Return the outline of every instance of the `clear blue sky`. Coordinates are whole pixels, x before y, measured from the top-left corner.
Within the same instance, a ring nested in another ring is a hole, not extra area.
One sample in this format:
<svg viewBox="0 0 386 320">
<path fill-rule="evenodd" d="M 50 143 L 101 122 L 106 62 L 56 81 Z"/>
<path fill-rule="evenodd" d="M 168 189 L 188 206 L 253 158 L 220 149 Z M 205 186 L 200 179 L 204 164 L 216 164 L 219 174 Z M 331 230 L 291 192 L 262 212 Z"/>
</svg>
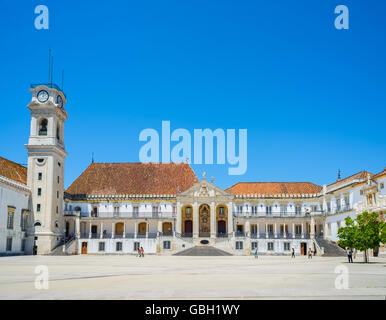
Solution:
<svg viewBox="0 0 386 320">
<path fill-rule="evenodd" d="M 29 133 L 29 111 L 26 107 L 30 99 L 29 84 L 48 81 L 48 49 L 52 48 L 54 56 L 54 81 L 61 85 L 61 69 L 65 70 L 64 90 L 68 99 L 67 109 L 69 114 L 65 129 L 65 140 L 67 151 L 65 186 L 69 185 L 89 164 L 94 151 L 96 162 L 138 162 L 139 132 L 145 128 L 161 129 L 161 120 L 170 120 L 172 129 L 185 128 L 192 132 L 196 128 L 248 129 L 248 170 L 244 176 L 227 176 L 228 166 L 192 166 L 200 179 L 204 170 L 208 177 L 214 176 L 216 185 L 225 188 L 239 181 L 311 181 L 319 184 L 335 182 L 338 168 L 346 176 L 364 169 L 378 173 L 386 164 L 386 62 L 386 2 L 377 0 L 317 0 L 215 1 L 207 0 L 141 1 L 137 0 L 107 1 L 3 1 L 0 7 L 0 32 L 1 36 L 0 65 L 1 116 L 0 121 L 0 155 L 16 162 L 27 163 L 26 147 Z M 39 4 L 46 4 L 50 11 L 50 30 L 35 30 L 34 25 L 34 7 Z M 341 3 L 347 5 L 350 11 L 350 30 L 337 30 L 334 26 L 334 8 Z"/>
</svg>

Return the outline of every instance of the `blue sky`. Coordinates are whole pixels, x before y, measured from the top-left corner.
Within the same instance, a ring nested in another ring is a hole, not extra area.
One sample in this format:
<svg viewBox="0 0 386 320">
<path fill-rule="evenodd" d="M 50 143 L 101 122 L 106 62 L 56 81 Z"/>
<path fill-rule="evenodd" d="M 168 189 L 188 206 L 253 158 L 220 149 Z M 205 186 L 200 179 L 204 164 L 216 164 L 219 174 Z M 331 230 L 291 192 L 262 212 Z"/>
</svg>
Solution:
<svg viewBox="0 0 386 320">
<path fill-rule="evenodd" d="M 208 177 L 214 176 L 216 185 L 225 188 L 239 181 L 311 181 L 319 184 L 335 182 L 339 168 L 347 176 L 364 169 L 376 173 L 386 166 L 386 104 L 386 41 L 386 2 L 376 0 L 343 0 L 338 2 L 329 0 L 221 1 L 151 1 L 42 1 L 1 1 L 0 26 L 1 33 L 0 68 L 1 115 L 0 122 L 0 156 L 21 163 L 27 163 L 26 145 L 29 133 L 29 111 L 26 107 L 30 99 L 29 84 L 48 81 L 48 49 L 52 49 L 54 56 L 54 80 L 61 86 L 61 69 L 65 70 L 64 90 L 68 98 L 67 109 L 69 116 L 65 129 L 65 140 L 67 152 L 65 186 L 69 185 L 90 163 L 92 151 L 97 162 L 125 162 L 138 161 L 138 152 L 143 143 L 138 141 L 140 130 L 147 128 L 161 129 L 161 120 L 170 120 L 172 129 L 185 128 L 192 132 L 196 128 L 248 129 L 248 170 L 243 176 L 228 176 L 228 165 L 192 165 L 199 178 L 205 170 Z M 341 3 L 347 5 L 350 11 L 350 30 L 337 30 L 334 26 L 334 8 Z M 44 3 L 50 11 L 50 30 L 35 30 L 34 25 L 34 7 Z"/>
</svg>

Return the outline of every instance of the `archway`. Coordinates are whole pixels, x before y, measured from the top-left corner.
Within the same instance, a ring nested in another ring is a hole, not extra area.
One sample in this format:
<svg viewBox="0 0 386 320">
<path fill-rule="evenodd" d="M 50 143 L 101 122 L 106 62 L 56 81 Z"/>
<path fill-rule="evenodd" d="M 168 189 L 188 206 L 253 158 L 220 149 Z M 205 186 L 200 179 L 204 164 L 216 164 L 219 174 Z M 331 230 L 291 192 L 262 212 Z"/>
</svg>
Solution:
<svg viewBox="0 0 386 320">
<path fill-rule="evenodd" d="M 170 222 L 164 222 L 162 226 L 162 231 L 164 235 L 171 235 L 172 233 L 172 223 Z"/>
<path fill-rule="evenodd" d="M 115 235 L 123 235 L 124 229 L 124 224 L 121 222 L 119 222 L 115 224 Z"/>
<path fill-rule="evenodd" d="M 199 211 L 199 236 L 202 237 L 209 237 L 210 235 L 210 207 L 206 204 L 204 204 L 200 206 Z"/>
<path fill-rule="evenodd" d="M 186 237 L 191 237 L 193 232 L 193 209 L 191 205 L 186 205 L 182 208 L 181 217 L 181 227 L 182 235 Z"/>
<path fill-rule="evenodd" d="M 216 207 L 216 211 L 217 231 L 217 236 L 219 237 L 223 237 L 227 235 L 227 227 L 228 215 L 227 206 L 221 204 Z"/>
<path fill-rule="evenodd" d="M 138 224 L 138 234 L 141 235 L 146 235 L 147 225 L 147 223 L 146 222 L 142 222 Z"/>
</svg>

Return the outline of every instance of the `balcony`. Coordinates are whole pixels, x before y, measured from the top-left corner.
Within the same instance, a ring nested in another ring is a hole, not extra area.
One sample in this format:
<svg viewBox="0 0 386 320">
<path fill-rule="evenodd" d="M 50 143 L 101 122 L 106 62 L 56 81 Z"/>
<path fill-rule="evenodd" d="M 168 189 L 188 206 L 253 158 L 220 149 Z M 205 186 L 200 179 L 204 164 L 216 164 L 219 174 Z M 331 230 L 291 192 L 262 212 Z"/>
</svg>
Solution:
<svg viewBox="0 0 386 320">
<path fill-rule="evenodd" d="M 240 231 L 236 231 L 235 233 L 235 237 L 246 237 L 246 232 Z"/>
<path fill-rule="evenodd" d="M 69 211 L 64 211 L 64 216 L 79 216 L 89 218 L 89 217 L 94 218 L 110 218 L 114 219 L 121 218 L 128 218 L 132 219 L 139 218 L 139 219 L 144 218 L 149 218 L 168 219 L 172 219 L 176 218 L 176 212 L 135 212 L 131 211 L 127 212 L 97 212 L 99 213 L 91 212 Z"/>
<path fill-rule="evenodd" d="M 233 216 L 239 218 L 256 218 L 260 219 L 265 218 L 274 218 L 272 219 L 279 218 L 308 218 L 312 216 L 324 216 L 326 212 L 322 211 L 312 211 L 310 212 L 274 212 L 270 213 L 262 212 L 257 213 L 233 212 Z"/>
<path fill-rule="evenodd" d="M 191 233 L 181 233 L 181 237 L 188 238 L 192 238 L 193 236 L 193 234 Z"/>
<path fill-rule="evenodd" d="M 227 238 L 228 236 L 228 234 L 226 233 L 217 233 L 217 237 L 220 238 Z"/>
</svg>

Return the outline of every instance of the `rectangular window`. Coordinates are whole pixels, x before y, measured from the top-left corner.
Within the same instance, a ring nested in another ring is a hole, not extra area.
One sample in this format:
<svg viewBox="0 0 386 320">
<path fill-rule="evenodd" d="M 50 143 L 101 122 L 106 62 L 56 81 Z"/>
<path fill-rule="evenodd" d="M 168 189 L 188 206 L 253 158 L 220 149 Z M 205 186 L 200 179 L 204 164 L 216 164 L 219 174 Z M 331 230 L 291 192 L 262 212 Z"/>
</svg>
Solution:
<svg viewBox="0 0 386 320">
<path fill-rule="evenodd" d="M 237 206 L 237 213 L 242 213 L 243 211 L 243 206 Z"/>
<path fill-rule="evenodd" d="M 117 242 L 116 245 L 116 251 L 122 251 L 122 242 Z"/>
<path fill-rule="evenodd" d="M 271 206 L 267 206 L 266 209 L 266 214 L 269 215 L 272 213 L 272 207 Z"/>
<path fill-rule="evenodd" d="M 40 171 L 38 174 L 38 180 L 42 180 L 42 174 Z"/>
<path fill-rule="evenodd" d="M 171 242 L 169 241 L 163 241 L 163 249 L 170 249 L 171 247 Z"/>
<path fill-rule="evenodd" d="M 138 216 L 139 212 L 139 207 L 138 206 L 134 206 L 133 209 L 133 214 L 134 216 Z"/>
<path fill-rule="evenodd" d="M 252 214 L 257 214 L 258 212 L 258 206 L 252 206 Z"/>
<path fill-rule="evenodd" d="M 251 242 L 251 250 L 254 250 L 258 248 L 258 242 L 254 241 L 256 242 Z"/>
<path fill-rule="evenodd" d="M 140 242 L 134 242 L 134 248 L 133 249 L 134 251 L 138 251 L 138 250 L 140 247 Z"/>
<path fill-rule="evenodd" d="M 21 251 L 24 252 L 25 251 L 26 239 L 22 239 L 21 246 Z"/>
<path fill-rule="evenodd" d="M 41 210 L 41 205 L 39 204 L 37 204 L 37 212 L 40 212 Z"/>
<path fill-rule="evenodd" d="M 242 250 L 243 248 L 243 241 L 236 241 L 236 250 Z"/>
<path fill-rule="evenodd" d="M 286 214 L 287 212 L 287 207 L 285 206 L 280 206 L 280 210 L 281 214 Z"/>
<path fill-rule="evenodd" d="M 384 183 L 381 183 L 380 185 L 380 189 L 384 189 Z"/>
<path fill-rule="evenodd" d="M 26 231 L 27 222 L 28 216 L 28 210 L 22 210 L 21 219 L 20 224 L 21 222 L 21 229 L 22 231 Z"/>
<path fill-rule="evenodd" d="M 295 228 L 295 233 L 298 235 L 300 235 L 302 231 L 301 225 L 296 225 Z"/>
<path fill-rule="evenodd" d="M 37 193 L 38 196 L 41 196 L 42 192 L 42 189 L 40 188 L 38 188 Z"/>
<path fill-rule="evenodd" d="M 297 214 L 301 214 L 301 206 L 295 206 L 295 213 Z"/>
<path fill-rule="evenodd" d="M 273 234 L 273 225 L 267 225 L 267 231 L 269 234 Z"/>
<path fill-rule="evenodd" d="M 105 242 L 99 242 L 98 252 L 99 251 L 105 251 Z"/>
<path fill-rule="evenodd" d="M 7 222 L 7 229 L 13 230 L 11 229 L 13 229 L 14 217 L 14 212 L 12 211 L 8 211 Z"/>
<path fill-rule="evenodd" d="M 57 183 L 60 183 L 60 177 L 58 175 L 57 179 Z"/>
<path fill-rule="evenodd" d="M 267 244 L 268 246 L 267 247 L 268 251 L 273 251 L 274 249 L 274 243 L 272 242 L 268 242 Z"/>
<path fill-rule="evenodd" d="M 253 224 L 252 226 L 251 224 L 251 234 L 257 234 L 257 225 Z"/>
<path fill-rule="evenodd" d="M 8 237 L 6 241 L 6 251 L 12 251 L 12 237 Z"/>
<path fill-rule="evenodd" d="M 57 199 L 59 199 L 59 191 L 57 191 Z"/>
<path fill-rule="evenodd" d="M 284 251 L 290 251 L 290 243 L 289 242 L 285 242 L 284 245 Z"/>
</svg>

